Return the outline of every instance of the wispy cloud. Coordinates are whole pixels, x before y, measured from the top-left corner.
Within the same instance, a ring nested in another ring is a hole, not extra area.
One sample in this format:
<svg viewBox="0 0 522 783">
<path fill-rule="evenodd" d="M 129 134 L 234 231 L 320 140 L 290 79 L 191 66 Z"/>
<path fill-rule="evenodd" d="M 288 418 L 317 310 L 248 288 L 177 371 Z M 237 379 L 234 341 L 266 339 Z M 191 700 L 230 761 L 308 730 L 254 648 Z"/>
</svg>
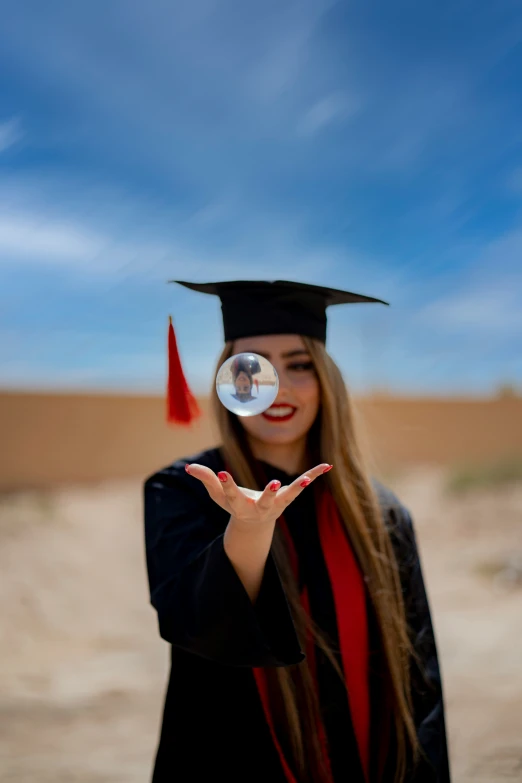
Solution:
<svg viewBox="0 0 522 783">
<path fill-rule="evenodd" d="M 0 215 L 0 262 L 5 261 L 28 259 L 42 263 L 74 264 L 94 261 L 106 243 L 103 238 L 78 226 L 53 221 L 42 215 L 29 214 Z"/>
<path fill-rule="evenodd" d="M 511 191 L 516 194 L 522 194 L 522 166 L 516 166 L 513 170 L 509 172 L 506 178 L 507 187 Z"/>
<path fill-rule="evenodd" d="M 475 337 L 477 341 L 486 337 L 490 339 L 519 338 L 522 334 L 522 310 L 520 303 L 522 292 L 522 229 L 509 232 L 488 244 L 459 282 L 457 290 L 434 300 L 418 313 L 419 321 L 446 333 L 456 336 L 461 332 Z"/>
<path fill-rule="evenodd" d="M 374 355 L 376 371 L 404 377 L 405 363 L 433 373 L 431 356 L 458 350 L 479 334 L 512 344 L 520 324 L 514 293 L 522 243 L 516 229 L 522 153 L 520 93 L 522 12 L 519 4 L 456 3 L 449 8 L 397 0 L 391 12 L 385 4 L 338 3 L 333 0 L 283 0 L 246 7 L 242 0 L 193 0 L 189 3 L 114 1 L 100 28 L 96 3 L 43 4 L 27 0 L 6 0 L 0 30 L 4 77 L 15 75 L 0 121 L 0 166 L 0 325 L 16 328 L 21 354 L 25 354 L 35 327 L 61 330 L 55 344 L 95 323 L 101 332 L 125 332 L 136 343 L 143 327 L 151 336 L 161 312 L 174 301 L 181 317 L 181 330 L 213 329 L 214 348 L 220 341 L 197 298 L 184 310 L 185 299 L 161 285 L 165 279 L 292 278 L 356 290 L 390 300 L 395 307 L 334 314 L 340 355 L 347 355 L 345 337 L 355 320 L 386 350 Z M 105 338 L 93 338 L 92 366 L 121 349 L 110 349 Z M 209 359 L 200 355 L 199 336 L 187 335 L 192 372 Z M 25 333 L 20 312 L 31 313 L 30 329 Z M 48 354 L 49 372 L 58 372 L 59 361 Z"/>
<path fill-rule="evenodd" d="M 360 107 L 359 101 L 346 95 L 341 92 L 335 92 L 315 102 L 303 115 L 299 122 L 297 127 L 300 134 L 306 136 L 312 136 L 325 128 L 337 120 L 344 119 L 355 115 L 358 111 Z"/>
<path fill-rule="evenodd" d="M 55 269 L 94 277 L 159 280 L 184 275 L 192 279 L 245 277 L 255 278 L 262 274 L 270 278 L 295 277 L 317 283 L 325 271 L 358 256 L 332 243 L 308 241 L 303 222 L 289 213 L 284 216 L 274 213 L 249 213 L 239 199 L 228 196 L 222 201 L 210 202 L 191 211 L 177 212 L 155 200 L 136 199 L 120 190 L 118 194 L 118 207 L 113 207 L 114 195 L 110 189 L 77 187 L 74 199 L 67 200 L 68 187 L 45 179 L 28 182 L 11 178 L 6 188 L 0 187 L 0 266 L 9 269 L 12 265 Z"/>
<path fill-rule="evenodd" d="M 289 96 L 303 85 L 313 52 L 314 37 L 324 16 L 334 4 L 335 0 L 285 0 L 271 7 L 265 4 L 261 13 L 256 14 L 255 20 L 257 44 L 251 48 L 246 67 L 242 75 L 242 88 L 245 97 L 256 103 L 260 103 L 266 108 L 266 104 L 273 104 L 272 110 L 281 111 L 288 103 Z M 231 43 L 234 49 L 242 48 L 237 39 Z M 242 30 L 248 35 L 249 25 Z"/>
<path fill-rule="evenodd" d="M 480 335 L 491 337 L 513 336 L 522 334 L 522 314 L 520 310 L 520 292 L 516 292 L 508 280 L 492 285 L 477 286 L 469 291 L 463 291 L 432 303 L 423 311 L 423 318 L 427 323 L 455 336 L 458 332 L 465 331 L 479 339 Z"/>
<path fill-rule="evenodd" d="M 23 135 L 20 120 L 17 118 L 12 118 L 4 121 L 0 121 L 0 153 L 6 150 L 17 143 L 21 139 Z"/>
</svg>

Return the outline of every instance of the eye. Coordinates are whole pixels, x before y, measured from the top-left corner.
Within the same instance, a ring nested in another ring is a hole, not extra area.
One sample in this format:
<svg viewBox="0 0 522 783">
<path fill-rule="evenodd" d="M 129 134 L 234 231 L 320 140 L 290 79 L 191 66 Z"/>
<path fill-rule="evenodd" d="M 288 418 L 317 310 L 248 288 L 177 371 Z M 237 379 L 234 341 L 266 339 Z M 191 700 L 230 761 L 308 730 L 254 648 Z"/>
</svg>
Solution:
<svg viewBox="0 0 522 783">
<path fill-rule="evenodd" d="M 305 362 L 299 362 L 293 363 L 288 365 L 287 370 L 294 370 L 298 372 L 302 372 L 313 371 L 314 367 L 313 362 L 309 361 Z"/>
</svg>

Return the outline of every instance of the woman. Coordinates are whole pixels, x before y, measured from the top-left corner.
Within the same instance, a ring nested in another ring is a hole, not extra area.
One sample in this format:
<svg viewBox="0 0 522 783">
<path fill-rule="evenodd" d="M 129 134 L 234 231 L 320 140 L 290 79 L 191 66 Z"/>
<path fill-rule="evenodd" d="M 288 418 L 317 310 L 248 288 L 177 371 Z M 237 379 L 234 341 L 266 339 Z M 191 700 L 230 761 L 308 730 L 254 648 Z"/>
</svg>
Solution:
<svg viewBox="0 0 522 783">
<path fill-rule="evenodd" d="M 242 371 L 235 377 L 234 382 L 235 394 L 230 395 L 235 399 L 241 402 L 248 402 L 255 399 L 251 393 L 253 382 L 253 380 L 246 372 Z"/>
<path fill-rule="evenodd" d="M 381 301 L 335 290 L 278 281 L 273 283 L 182 284 L 221 297 L 226 345 L 217 366 L 235 353 L 251 351 L 267 357 L 277 370 L 280 384 L 276 403 L 264 414 L 247 418 L 234 416 L 213 397 L 222 446 L 179 461 L 150 477 L 145 485 L 145 519 L 148 569 L 152 603 L 157 611 L 161 636 L 172 645 L 171 670 L 153 782 L 221 780 L 250 783 L 448 783 L 449 775 L 441 681 L 432 623 L 410 515 L 391 492 L 368 477 L 357 442 L 352 408 L 341 374 L 325 349 L 327 305 L 340 303 Z"/>
<path fill-rule="evenodd" d="M 252 394 L 252 387 L 254 382 L 253 373 L 261 371 L 258 363 L 259 369 L 252 368 L 251 363 L 244 357 L 237 357 L 232 364 L 231 370 L 235 394 L 230 395 L 235 399 L 241 402 L 248 402 L 256 399 Z"/>
</svg>

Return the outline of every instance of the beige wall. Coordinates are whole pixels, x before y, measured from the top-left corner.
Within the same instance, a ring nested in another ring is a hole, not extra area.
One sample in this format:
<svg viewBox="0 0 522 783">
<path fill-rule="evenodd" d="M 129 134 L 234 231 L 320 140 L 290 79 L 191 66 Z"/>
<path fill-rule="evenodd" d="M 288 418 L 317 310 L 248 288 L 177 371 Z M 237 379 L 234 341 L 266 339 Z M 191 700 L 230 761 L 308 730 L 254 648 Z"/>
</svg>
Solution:
<svg viewBox="0 0 522 783">
<path fill-rule="evenodd" d="M 108 478 L 143 476 L 179 456 L 192 454 L 217 442 L 209 421 L 207 400 L 200 400 L 205 416 L 190 429 L 167 426 L 164 419 L 164 402 L 160 397 L 98 394 L 61 394 L 0 392 L 0 490 L 60 484 L 94 482 Z M 472 400 L 415 399 L 376 397 L 357 400 L 359 417 L 377 465 L 387 469 L 395 465 L 422 462 L 443 464 L 494 459 L 508 455 L 522 455 L 522 399 Z"/>
</svg>

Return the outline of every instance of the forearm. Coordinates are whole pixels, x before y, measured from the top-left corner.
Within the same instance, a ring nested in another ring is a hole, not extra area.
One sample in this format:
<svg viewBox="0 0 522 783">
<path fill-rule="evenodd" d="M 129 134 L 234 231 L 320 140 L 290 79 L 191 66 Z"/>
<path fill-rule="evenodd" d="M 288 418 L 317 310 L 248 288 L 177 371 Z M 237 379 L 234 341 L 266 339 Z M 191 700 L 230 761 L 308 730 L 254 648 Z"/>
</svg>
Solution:
<svg viewBox="0 0 522 783">
<path fill-rule="evenodd" d="M 261 587 L 266 563 L 270 550 L 275 528 L 275 521 L 258 525 L 254 523 L 244 524 L 231 517 L 224 535 L 224 550 L 236 572 L 252 602 L 255 603 Z"/>
</svg>

